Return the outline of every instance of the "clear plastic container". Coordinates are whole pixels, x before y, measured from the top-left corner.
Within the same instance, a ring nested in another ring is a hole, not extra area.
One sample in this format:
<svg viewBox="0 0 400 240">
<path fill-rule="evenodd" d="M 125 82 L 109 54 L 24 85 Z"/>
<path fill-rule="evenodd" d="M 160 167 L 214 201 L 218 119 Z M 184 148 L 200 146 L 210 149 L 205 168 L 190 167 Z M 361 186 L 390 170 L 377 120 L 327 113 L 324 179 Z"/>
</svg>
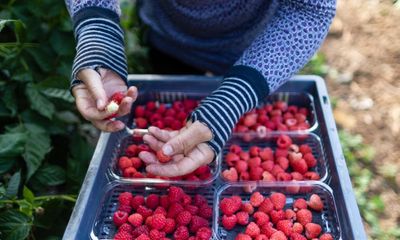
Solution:
<svg viewBox="0 0 400 240">
<path fill-rule="evenodd" d="M 145 197 L 151 194 L 157 194 L 162 195 L 168 193 L 168 186 L 160 186 L 156 184 L 146 183 L 142 183 L 120 184 L 115 182 L 107 185 L 104 190 L 104 194 L 96 211 L 95 219 L 90 236 L 91 239 L 112 239 L 117 232 L 117 228 L 113 222 L 113 214 L 118 208 L 118 197 L 120 193 L 127 191 L 133 194 L 139 194 Z M 214 194 L 216 191 L 213 186 L 202 187 L 194 189 L 189 186 L 173 184 L 182 188 L 183 188 L 184 192 L 190 196 L 193 196 L 199 194 L 206 198 L 210 207 L 213 207 L 214 201 Z"/>
<path fill-rule="evenodd" d="M 248 201 L 252 193 L 247 190 L 258 191 L 265 196 L 267 196 L 274 192 L 279 192 L 286 195 L 286 202 L 285 209 L 292 205 L 297 198 L 303 198 L 308 199 L 312 193 L 318 194 L 322 200 L 324 205 L 322 212 L 318 213 L 313 210 L 313 222 L 321 225 L 322 229 L 322 233 L 328 232 L 331 233 L 335 240 L 341 239 L 341 228 L 338 220 L 337 209 L 331 188 L 325 184 L 314 181 L 308 182 L 286 182 L 264 183 L 249 182 L 231 183 L 226 184 L 219 188 L 215 194 L 213 230 L 217 240 L 234 240 L 236 235 L 239 233 L 244 232 L 245 227 L 241 226 L 237 226 L 232 230 L 226 230 L 220 225 L 221 219 L 221 214 L 219 210 L 219 205 L 221 200 L 226 197 L 230 197 L 233 195 L 239 195 L 243 201 Z"/>
<path fill-rule="evenodd" d="M 305 144 L 310 146 L 313 154 L 317 161 L 317 165 L 310 170 L 317 172 L 320 176 L 320 179 L 317 181 L 324 181 L 328 178 L 327 163 L 325 154 L 323 150 L 320 138 L 316 135 L 312 133 L 303 133 L 281 132 L 270 132 L 265 135 L 261 137 L 257 134 L 245 135 L 247 134 L 239 134 L 232 136 L 225 146 L 223 150 L 223 155 L 221 158 L 221 172 L 229 168 L 225 161 L 225 157 L 228 152 L 231 145 L 235 144 L 240 146 L 243 150 L 248 151 L 251 146 L 268 147 L 272 148 L 273 152 L 277 148 L 276 141 L 279 136 L 283 134 L 288 136 L 292 139 L 293 143 L 298 145 Z M 248 137 L 250 136 L 250 139 L 244 140 L 244 135 Z M 221 174 L 220 174 L 222 181 L 227 181 L 222 178 Z"/>
</svg>

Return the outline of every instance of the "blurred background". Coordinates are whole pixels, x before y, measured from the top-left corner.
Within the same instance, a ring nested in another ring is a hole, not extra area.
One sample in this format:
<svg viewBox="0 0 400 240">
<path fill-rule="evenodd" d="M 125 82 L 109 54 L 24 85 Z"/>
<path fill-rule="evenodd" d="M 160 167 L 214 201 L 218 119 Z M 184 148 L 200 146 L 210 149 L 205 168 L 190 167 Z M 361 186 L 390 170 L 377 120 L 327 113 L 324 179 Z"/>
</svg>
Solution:
<svg viewBox="0 0 400 240">
<path fill-rule="evenodd" d="M 68 90 L 71 65 L 74 54 L 74 42 L 70 19 L 63 1 L 45 0 L 20 1 L 10 0 L 0 0 L 0 233 L 0 239 L 60 239 L 69 218 L 95 146 L 99 132 L 81 118 L 74 107 L 74 101 Z M 338 2 L 338 10 L 329 35 L 320 50 L 300 73 L 305 74 L 315 74 L 326 78 L 336 121 L 340 131 L 340 137 L 365 227 L 370 239 L 400 239 L 400 177 L 397 173 L 400 169 L 400 80 L 400 27 L 400 1 L 384 0 L 343 0 Z M 147 57 L 147 49 L 142 43 L 133 1 L 123 0 L 121 4 L 123 13 L 122 22 L 126 36 L 126 45 L 130 73 L 150 73 Z"/>
</svg>

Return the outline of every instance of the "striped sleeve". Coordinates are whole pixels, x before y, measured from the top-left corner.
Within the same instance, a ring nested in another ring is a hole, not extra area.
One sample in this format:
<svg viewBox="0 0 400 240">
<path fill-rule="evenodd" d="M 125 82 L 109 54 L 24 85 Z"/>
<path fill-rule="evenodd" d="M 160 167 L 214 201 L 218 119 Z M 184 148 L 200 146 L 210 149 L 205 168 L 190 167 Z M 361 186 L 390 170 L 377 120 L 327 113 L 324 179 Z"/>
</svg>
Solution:
<svg viewBox="0 0 400 240">
<path fill-rule="evenodd" d="M 107 9 L 95 7 L 89 7 L 91 8 L 86 8 L 79 12 L 74 17 L 74 28 L 77 45 L 76 46 L 76 54 L 72 68 L 72 77 L 71 88 L 81 82 L 77 77 L 78 72 L 83 69 L 96 69 L 99 67 L 106 68 L 112 70 L 116 73 L 127 83 L 127 64 L 124 49 L 124 35 L 119 23 L 119 18 L 117 14 Z"/>
<path fill-rule="evenodd" d="M 256 107 L 269 93 L 269 89 L 267 83 L 262 75 L 258 71 L 253 68 L 245 66 L 238 65 L 233 67 L 225 77 L 220 86 L 208 97 L 203 100 L 198 108 L 192 113 L 191 118 L 192 122 L 199 121 L 206 125 L 213 132 L 213 138 L 207 143 L 217 155 L 221 150 L 230 136 L 234 127 L 242 115 Z"/>
</svg>

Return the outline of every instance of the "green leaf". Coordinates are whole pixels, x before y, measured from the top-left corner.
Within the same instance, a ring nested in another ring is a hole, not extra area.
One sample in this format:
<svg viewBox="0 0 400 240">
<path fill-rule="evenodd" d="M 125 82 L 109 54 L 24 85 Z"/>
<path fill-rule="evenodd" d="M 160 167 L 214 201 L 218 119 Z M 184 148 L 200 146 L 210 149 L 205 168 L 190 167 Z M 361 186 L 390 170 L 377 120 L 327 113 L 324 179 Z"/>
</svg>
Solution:
<svg viewBox="0 0 400 240">
<path fill-rule="evenodd" d="M 23 191 L 23 195 L 24 199 L 28 201 L 29 203 L 33 203 L 34 201 L 35 196 L 34 195 L 30 189 L 28 187 L 24 186 Z"/>
<path fill-rule="evenodd" d="M 11 23 L 15 24 L 14 25 L 14 26 L 21 25 L 23 26 L 23 23 L 19 20 L 9 19 L 0 19 L 0 32 L 1 32 L 3 28 L 4 28 L 6 24 Z"/>
<path fill-rule="evenodd" d="M 11 115 L 14 117 L 17 111 L 17 98 L 15 92 L 15 87 L 13 86 L 8 86 L 2 97 L 2 99 L 5 105 L 5 107 L 11 111 Z"/>
<path fill-rule="evenodd" d="M 1 158 L 0 159 L 0 174 L 2 174 L 8 171 L 12 168 L 16 161 L 15 158 L 7 158 L 3 157 Z"/>
<path fill-rule="evenodd" d="M 15 210 L 9 210 L 2 212 L 0 215 L 0 231 L 3 235 L 2 234 L 2 239 L 7 240 L 17 240 L 26 239 L 28 236 L 32 226 L 32 222 L 30 217 L 22 213 Z"/>
<path fill-rule="evenodd" d="M 49 49 L 43 45 L 41 45 L 44 47 L 38 48 L 30 48 L 25 50 L 28 52 L 29 52 L 41 69 L 46 72 L 51 71 L 53 61 L 49 61 L 52 56 Z"/>
<path fill-rule="evenodd" d="M 24 149 L 24 145 L 27 137 L 26 133 L 8 133 L 0 135 L 0 158 L 5 157 L 14 157 L 18 156 L 22 153 Z"/>
<path fill-rule="evenodd" d="M 25 161 L 27 165 L 27 179 L 29 179 L 36 171 L 40 166 L 45 156 L 51 149 L 51 140 L 49 135 L 45 132 L 40 133 L 31 131 L 29 131 L 28 138 L 26 142 L 25 149 L 23 156 Z"/>
<path fill-rule="evenodd" d="M 74 99 L 71 94 L 69 90 L 56 88 L 47 88 L 41 91 L 44 95 L 50 97 L 63 100 L 69 103 L 73 103 L 74 101 Z"/>
<path fill-rule="evenodd" d="M 33 178 L 42 184 L 48 186 L 54 186 L 62 184 L 65 182 L 66 174 L 63 168 L 60 167 L 56 165 L 52 165 L 48 164 L 50 165 L 45 165 L 38 169 Z"/>
<path fill-rule="evenodd" d="M 33 204 L 24 199 L 23 200 L 19 200 L 18 203 L 19 207 L 19 211 L 27 215 L 28 216 L 32 216 L 33 212 Z"/>
<path fill-rule="evenodd" d="M 12 198 L 16 197 L 18 193 L 19 187 L 21 180 L 21 175 L 20 170 L 13 175 L 8 183 L 8 185 L 6 195 Z"/>
<path fill-rule="evenodd" d="M 72 34 L 68 33 L 64 33 L 59 31 L 53 31 L 53 32 L 50 38 L 50 43 L 53 49 L 58 55 L 62 56 L 66 56 L 73 54 L 74 44 L 72 37 Z"/>
<path fill-rule="evenodd" d="M 51 102 L 45 97 L 35 88 L 32 85 L 28 84 L 25 90 L 26 95 L 28 98 L 31 105 L 31 109 L 35 110 L 42 115 L 50 119 L 51 119 L 55 111 L 55 108 L 52 102 Z"/>
</svg>

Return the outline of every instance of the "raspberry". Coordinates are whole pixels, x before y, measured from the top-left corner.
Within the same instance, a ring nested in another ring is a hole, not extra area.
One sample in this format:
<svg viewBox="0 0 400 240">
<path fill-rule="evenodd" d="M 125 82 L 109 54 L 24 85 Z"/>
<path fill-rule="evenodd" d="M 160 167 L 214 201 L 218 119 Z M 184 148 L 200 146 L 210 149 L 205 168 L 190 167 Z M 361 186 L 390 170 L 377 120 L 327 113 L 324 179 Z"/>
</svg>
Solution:
<svg viewBox="0 0 400 240">
<path fill-rule="evenodd" d="M 254 213 L 253 216 L 254 219 L 257 224 L 257 225 L 261 226 L 269 222 L 269 217 L 266 213 L 259 211 L 258 211 Z"/>
<path fill-rule="evenodd" d="M 179 187 L 171 186 L 169 189 L 168 198 L 169 196 L 169 201 L 170 203 L 175 202 L 179 202 L 182 198 L 184 194 L 184 193 L 183 189 Z"/>
<path fill-rule="evenodd" d="M 136 210 L 139 206 L 144 204 L 145 202 L 145 201 L 144 197 L 140 195 L 137 195 L 133 197 L 130 203 L 130 204 L 132 207 L 132 208 Z"/>
<path fill-rule="evenodd" d="M 186 205 L 185 207 L 185 211 L 186 210 L 192 215 L 197 215 L 197 214 L 199 210 L 199 208 L 193 205 Z"/>
<path fill-rule="evenodd" d="M 210 169 L 208 165 L 205 165 L 201 166 L 194 171 L 195 175 L 199 176 L 200 175 L 204 175 L 210 173 Z"/>
<path fill-rule="evenodd" d="M 150 224 L 152 229 L 156 229 L 159 230 L 163 229 L 166 223 L 166 217 L 164 215 L 160 214 L 154 214 L 152 217 Z"/>
<path fill-rule="evenodd" d="M 133 145 L 130 145 L 126 148 L 125 153 L 128 157 L 133 157 L 137 156 L 138 152 L 138 146 L 135 144 L 131 144 Z"/>
<path fill-rule="evenodd" d="M 211 207 L 210 207 L 206 204 L 202 204 L 204 205 L 200 206 L 198 213 L 199 216 L 204 218 L 207 219 L 211 219 L 212 215 L 213 215 L 213 211 Z M 241 203 L 240 204 L 241 206 Z"/>
<path fill-rule="evenodd" d="M 168 209 L 169 205 L 169 197 L 166 195 L 162 195 L 161 197 L 160 195 L 159 204 L 159 205 L 165 209 Z"/>
<path fill-rule="evenodd" d="M 120 157 L 118 163 L 119 168 L 123 170 L 129 167 L 130 167 L 134 166 L 132 165 L 132 161 L 127 157 L 123 156 L 124 157 Z"/>
<path fill-rule="evenodd" d="M 131 206 L 127 205 L 119 205 L 118 210 L 121 211 L 127 212 L 129 214 L 131 212 L 132 208 Z"/>
<path fill-rule="evenodd" d="M 245 122 L 243 122 L 245 126 L 250 127 L 256 124 L 257 122 L 257 115 L 255 114 L 247 114 L 246 116 L 245 114 L 244 121 Z"/>
<path fill-rule="evenodd" d="M 316 166 L 317 165 L 317 161 L 313 155 L 312 153 L 308 153 L 304 155 L 303 158 L 304 158 L 306 162 L 308 167 L 311 168 Z"/>
<path fill-rule="evenodd" d="M 143 216 L 143 219 L 145 219 L 153 214 L 152 210 L 147 208 L 146 207 L 141 205 L 141 206 L 138 207 L 136 211 L 138 211 L 136 212 Z"/>
<path fill-rule="evenodd" d="M 301 209 L 306 209 L 307 207 L 307 203 L 305 199 L 299 198 L 300 199 L 296 199 L 293 204 L 293 207 L 295 211 L 297 211 Z"/>
<path fill-rule="evenodd" d="M 212 230 L 210 228 L 206 227 L 203 227 L 199 229 L 196 234 L 196 240 L 210 240 L 212 236 Z"/>
<path fill-rule="evenodd" d="M 268 240 L 268 237 L 266 235 L 262 234 L 258 235 L 255 239 L 256 240 Z"/>
<path fill-rule="evenodd" d="M 319 238 L 319 240 L 333 240 L 333 236 L 329 233 L 326 233 L 322 234 Z"/>
<path fill-rule="evenodd" d="M 172 233 L 175 229 L 176 224 L 174 219 L 170 218 L 167 218 L 165 222 L 165 227 L 164 225 L 163 231 L 167 234 L 168 234 Z"/>
<path fill-rule="evenodd" d="M 276 144 L 277 142 L 278 147 L 284 149 L 284 148 L 288 148 L 292 143 L 292 139 L 289 136 L 285 135 L 280 135 L 278 138 Z"/>
<path fill-rule="evenodd" d="M 322 211 L 323 207 L 323 204 L 321 198 L 316 194 L 312 194 L 310 197 L 309 201 L 308 202 L 308 207 L 309 207 L 314 210 L 317 211 Z"/>
<path fill-rule="evenodd" d="M 291 166 L 293 169 L 293 170 L 302 174 L 306 173 L 308 169 L 308 167 L 306 161 L 304 159 L 300 159 L 298 160 L 294 160 L 291 162 Z"/>
<path fill-rule="evenodd" d="M 183 211 L 184 211 L 184 209 L 182 205 L 176 202 L 175 202 L 171 204 L 168 210 L 167 217 L 171 218 L 175 218 L 177 214 Z"/>
<path fill-rule="evenodd" d="M 285 172 L 281 172 L 277 174 L 276 179 L 279 181 L 288 181 L 292 180 L 292 178 L 291 174 Z"/>
<path fill-rule="evenodd" d="M 238 173 L 236 169 L 232 167 L 228 170 L 227 169 L 222 172 L 222 176 L 225 180 L 230 181 L 237 181 L 238 179 Z"/>
<path fill-rule="evenodd" d="M 247 152 L 241 152 L 239 155 L 240 159 L 246 161 L 248 161 L 250 158 L 250 154 Z"/>
<path fill-rule="evenodd" d="M 271 173 L 275 176 L 276 176 L 280 173 L 284 173 L 285 171 L 279 166 L 281 165 L 276 165 L 278 164 L 274 165 L 271 171 Z"/>
<path fill-rule="evenodd" d="M 158 150 L 160 151 L 157 151 L 156 156 L 157 154 L 157 160 L 158 158 L 159 162 L 164 163 L 166 163 L 172 160 L 172 157 L 170 156 L 165 155 L 162 150 Z"/>
<path fill-rule="evenodd" d="M 133 229 L 131 225 L 127 223 L 122 224 L 118 229 L 118 232 L 126 232 L 130 233 Z"/>
<path fill-rule="evenodd" d="M 254 238 L 260 234 L 260 230 L 259 226 L 255 223 L 254 222 L 250 222 L 247 226 L 245 232 L 248 235 Z"/>
<path fill-rule="evenodd" d="M 264 171 L 262 175 L 262 180 L 267 182 L 268 181 L 276 181 L 276 179 L 272 174 L 267 171 Z"/>
<path fill-rule="evenodd" d="M 225 162 L 226 160 L 227 165 L 231 167 L 234 166 L 235 163 L 240 160 L 239 156 L 237 154 L 230 152 L 228 153 L 227 153 L 225 157 Z"/>
<path fill-rule="evenodd" d="M 252 240 L 252 239 L 249 235 L 241 233 L 239 233 L 235 238 L 235 240 Z"/>
<path fill-rule="evenodd" d="M 151 209 L 156 209 L 159 204 L 159 196 L 156 194 L 151 194 L 149 195 L 148 195 L 145 201 L 146 205 L 146 207 L 150 208 Z"/>
<path fill-rule="evenodd" d="M 220 208 L 223 214 L 227 215 L 229 216 L 233 214 L 238 210 L 239 210 L 240 206 L 240 205 L 238 206 L 236 202 L 230 198 L 225 198 L 221 200 L 220 204 Z"/>
<path fill-rule="evenodd" d="M 144 118 L 136 118 L 135 121 L 136 127 L 139 128 L 146 128 L 148 124 L 147 120 Z"/>
<path fill-rule="evenodd" d="M 267 147 L 268 148 L 264 148 L 259 154 L 260 158 L 264 161 L 272 161 L 274 160 L 273 153 L 272 149 Z"/>
<path fill-rule="evenodd" d="M 237 222 L 240 225 L 247 225 L 249 221 L 249 214 L 247 212 L 241 211 L 237 213 L 236 212 Z"/>
<path fill-rule="evenodd" d="M 191 200 L 192 201 L 190 196 L 186 194 L 184 194 L 182 198 L 182 203 L 183 205 L 187 205 L 191 204 Z"/>
<path fill-rule="evenodd" d="M 232 144 L 229 149 L 229 151 L 236 154 L 240 154 L 242 152 L 242 148 L 238 145 L 234 144 Z"/>
<path fill-rule="evenodd" d="M 248 161 L 248 167 L 251 168 L 259 167 L 261 164 L 261 158 L 257 157 L 252 157 L 254 158 L 250 158 Z"/>
<path fill-rule="evenodd" d="M 278 221 L 286 219 L 285 218 L 285 212 L 282 210 L 272 210 L 270 213 L 271 220 L 275 225 Z"/>
<path fill-rule="evenodd" d="M 143 164 L 141 159 L 137 157 L 134 157 L 130 158 L 132 165 L 135 169 L 138 169 L 142 167 L 142 163 Z"/>
<path fill-rule="evenodd" d="M 131 193 L 129 192 L 124 192 L 120 194 L 118 198 L 119 204 L 124 205 L 130 205 L 130 203 L 133 197 Z"/>
<path fill-rule="evenodd" d="M 166 211 L 163 207 L 160 206 L 158 207 L 154 210 L 153 214 L 161 214 L 165 216 L 167 216 L 167 212 Z"/>
<path fill-rule="evenodd" d="M 135 227 L 138 227 L 142 225 L 143 221 L 143 216 L 137 213 L 133 213 L 135 214 L 130 215 L 128 218 L 129 223 Z"/>
<path fill-rule="evenodd" d="M 271 237 L 273 233 L 277 232 L 277 230 L 276 229 L 272 227 L 272 223 L 271 225 L 268 223 L 261 226 L 261 233 L 266 235 L 267 237 Z"/>
<path fill-rule="evenodd" d="M 137 172 L 137 170 L 136 169 L 132 167 L 127 167 L 129 168 L 125 168 L 123 171 L 123 177 L 129 178 L 133 178 Z"/>
<path fill-rule="evenodd" d="M 288 150 L 286 149 L 277 148 L 275 151 L 275 156 L 276 158 L 281 157 L 287 157 L 288 153 Z"/>
<path fill-rule="evenodd" d="M 290 236 L 290 235 L 292 232 L 292 228 L 293 224 L 291 220 L 280 220 L 282 221 L 278 221 L 276 225 L 277 230 L 282 231 L 286 236 Z"/>
<path fill-rule="evenodd" d="M 295 232 L 291 234 L 290 237 L 291 240 L 307 240 L 307 238 L 300 234 L 296 232 Z"/>
<path fill-rule="evenodd" d="M 260 206 L 263 201 L 264 201 L 264 196 L 259 192 L 255 192 L 251 195 L 250 200 L 250 204 L 251 202 L 252 206 L 256 207 Z"/>
<path fill-rule="evenodd" d="M 279 166 L 284 170 L 286 170 L 289 166 L 289 160 L 287 158 L 283 157 L 278 157 L 276 161 Z"/>
<path fill-rule="evenodd" d="M 285 212 L 285 218 L 289 220 L 295 220 L 296 218 L 296 213 L 291 209 L 286 209 Z"/>
<path fill-rule="evenodd" d="M 286 203 L 286 196 L 284 194 L 280 193 L 273 193 L 272 195 L 271 193 L 270 199 L 276 210 L 280 210 L 283 209 Z"/>
<path fill-rule="evenodd" d="M 304 155 L 308 153 L 312 153 L 312 150 L 310 146 L 306 144 L 302 144 L 301 146 L 300 144 L 299 151 Z"/>
<path fill-rule="evenodd" d="M 136 228 L 132 231 L 132 236 L 135 238 L 143 234 L 146 235 L 150 234 L 149 233 L 149 230 L 147 226 L 145 225 L 141 225 L 143 226 L 140 226 Z"/>
<path fill-rule="evenodd" d="M 287 240 L 287 238 L 283 232 L 281 231 L 277 231 L 271 235 L 270 240 Z"/>
<path fill-rule="evenodd" d="M 240 160 L 236 162 L 235 167 L 236 169 L 239 173 L 247 171 L 248 167 L 248 163 L 246 161 Z"/>
<path fill-rule="evenodd" d="M 304 178 L 308 180 L 319 180 L 320 178 L 319 174 L 315 172 L 311 171 L 308 172 L 307 171 L 304 175 Z"/>
<path fill-rule="evenodd" d="M 125 231 L 121 231 L 116 234 L 115 235 L 113 239 L 116 240 L 132 240 L 134 239 L 130 233 Z"/>
<path fill-rule="evenodd" d="M 271 172 L 274 166 L 275 165 L 273 161 L 269 160 L 265 161 L 261 163 L 261 167 L 266 171 Z"/>
<path fill-rule="evenodd" d="M 116 211 L 113 216 L 113 220 L 115 225 L 117 226 L 121 226 L 123 224 L 127 222 L 128 218 L 128 213 L 123 211 Z"/>
<path fill-rule="evenodd" d="M 296 219 L 298 222 L 304 226 L 307 224 L 312 222 L 312 214 L 310 210 L 306 209 L 302 209 L 298 211 L 296 215 Z"/>
<path fill-rule="evenodd" d="M 137 240 L 151 240 L 149 236 L 145 234 L 141 234 L 140 236 L 135 239 Z"/>
<path fill-rule="evenodd" d="M 231 230 L 236 226 L 237 222 L 237 217 L 236 215 L 232 215 L 230 216 L 224 215 L 222 218 L 222 225 L 225 229 L 230 230 Z"/>
<path fill-rule="evenodd" d="M 304 179 L 303 175 L 298 172 L 291 172 L 292 180 L 298 181 L 302 181 Z"/>
<path fill-rule="evenodd" d="M 200 228 L 204 227 L 208 227 L 209 223 L 207 220 L 201 217 L 197 216 L 192 216 L 191 222 L 190 225 L 190 231 L 194 233 L 198 231 Z"/>
<path fill-rule="evenodd" d="M 262 175 L 264 171 L 261 167 L 257 166 L 259 167 L 254 167 L 250 168 L 250 169 L 249 173 L 250 177 L 251 180 L 255 180 L 256 181 L 261 180 L 262 176 Z"/>
<path fill-rule="evenodd" d="M 138 151 L 139 153 L 143 151 L 148 151 L 146 152 L 150 151 L 150 147 L 146 144 L 139 144 L 138 147 Z"/>
<path fill-rule="evenodd" d="M 265 198 L 263 202 L 261 203 L 259 207 L 259 211 L 261 211 L 267 213 L 271 212 L 273 210 L 274 206 L 270 198 Z"/>
<path fill-rule="evenodd" d="M 322 230 L 321 226 L 317 224 L 313 223 L 307 223 L 305 226 L 305 234 L 308 239 L 310 239 L 315 238 L 319 236 Z"/>
<path fill-rule="evenodd" d="M 175 240 L 185 240 L 189 238 L 189 232 L 187 227 L 185 226 L 179 226 L 174 233 L 174 235 L 173 235 Z"/>
<path fill-rule="evenodd" d="M 150 239 L 152 239 L 152 240 L 154 239 L 158 240 L 156 239 L 160 239 L 164 237 L 165 237 L 165 232 L 160 232 L 160 231 L 156 229 L 152 229 L 149 234 Z"/>
<path fill-rule="evenodd" d="M 300 234 L 302 233 L 304 229 L 303 225 L 298 222 L 295 222 L 293 225 L 292 231 L 295 233 L 299 233 Z"/>
<path fill-rule="evenodd" d="M 244 172 L 240 173 L 239 179 L 242 181 L 246 181 L 250 179 L 250 176 L 248 172 Z"/>
<path fill-rule="evenodd" d="M 192 204 L 196 206 L 199 206 L 205 204 L 203 203 L 207 203 L 207 199 L 203 196 L 198 194 L 196 194 L 193 198 Z"/>
<path fill-rule="evenodd" d="M 186 211 L 181 211 L 183 212 L 178 213 L 175 220 L 178 225 L 183 225 L 185 226 L 189 224 L 191 220 L 191 216 L 190 212 Z"/>
<path fill-rule="evenodd" d="M 241 210 L 246 212 L 250 214 L 253 214 L 254 210 L 254 207 L 249 203 L 242 203 L 241 208 Z"/>
</svg>

